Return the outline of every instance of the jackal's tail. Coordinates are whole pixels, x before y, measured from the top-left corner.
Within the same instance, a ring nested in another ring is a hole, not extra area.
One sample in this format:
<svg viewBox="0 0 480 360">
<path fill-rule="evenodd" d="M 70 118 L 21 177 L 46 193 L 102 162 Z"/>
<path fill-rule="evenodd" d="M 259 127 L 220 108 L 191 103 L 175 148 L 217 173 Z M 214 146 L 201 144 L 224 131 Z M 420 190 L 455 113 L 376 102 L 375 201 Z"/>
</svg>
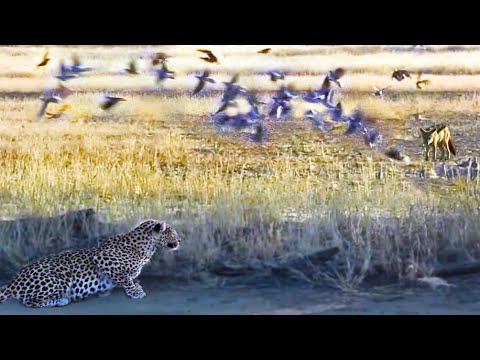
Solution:
<svg viewBox="0 0 480 360">
<path fill-rule="evenodd" d="M 7 293 L 7 286 L 5 286 L 0 288 L 0 304 L 4 302 L 10 297 Z"/>
<path fill-rule="evenodd" d="M 456 154 L 456 150 L 451 136 L 448 141 L 448 145 L 451 152 L 454 156 L 458 155 Z"/>
</svg>

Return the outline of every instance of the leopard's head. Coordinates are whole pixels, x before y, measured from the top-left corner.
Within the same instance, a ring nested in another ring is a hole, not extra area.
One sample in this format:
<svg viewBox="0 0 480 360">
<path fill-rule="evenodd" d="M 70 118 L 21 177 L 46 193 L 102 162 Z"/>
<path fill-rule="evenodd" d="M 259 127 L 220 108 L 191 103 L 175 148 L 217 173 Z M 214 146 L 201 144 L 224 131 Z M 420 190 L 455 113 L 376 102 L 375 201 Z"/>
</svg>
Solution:
<svg viewBox="0 0 480 360">
<path fill-rule="evenodd" d="M 157 221 L 152 227 L 152 235 L 156 241 L 158 246 L 166 248 L 173 251 L 179 249 L 181 241 L 180 237 L 175 229 L 170 225 L 163 221 Z"/>
</svg>

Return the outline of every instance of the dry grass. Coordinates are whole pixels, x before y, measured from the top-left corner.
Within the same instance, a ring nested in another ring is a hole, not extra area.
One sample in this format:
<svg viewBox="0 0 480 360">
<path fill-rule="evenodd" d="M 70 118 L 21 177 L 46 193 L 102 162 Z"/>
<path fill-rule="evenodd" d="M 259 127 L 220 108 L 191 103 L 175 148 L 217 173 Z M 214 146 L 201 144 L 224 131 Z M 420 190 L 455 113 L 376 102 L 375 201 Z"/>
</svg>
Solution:
<svg viewBox="0 0 480 360">
<path fill-rule="evenodd" d="M 320 85 L 324 73 L 333 67 L 344 66 L 349 70 L 344 91 L 337 94 L 348 112 L 360 105 L 376 117 L 388 143 L 405 142 L 413 161 L 410 165 L 393 162 L 380 152 L 368 149 L 361 140 L 344 137 L 341 128 L 326 136 L 313 130 L 302 118 L 303 110 L 317 107 L 295 101 L 295 121 L 273 124 L 270 129 L 270 141 L 262 145 L 246 143 L 243 136 L 219 134 L 208 124 L 208 116 L 218 105 L 218 95 L 210 94 L 193 99 L 185 92 L 193 86 L 187 73 L 207 67 L 194 57 L 197 46 L 155 47 L 172 55 L 171 68 L 181 76 L 165 85 L 172 93 L 159 89 L 157 94 L 141 94 L 154 88 L 151 76 L 127 77 L 114 75 L 135 54 L 142 53 L 144 47 L 49 47 L 55 62 L 75 51 L 84 57 L 85 65 L 100 68 L 99 72 L 72 81 L 70 86 L 78 92 L 67 100 L 72 106 L 63 121 L 51 120 L 34 121 L 40 103 L 28 93 L 42 91 L 54 64 L 45 71 L 33 69 L 46 47 L 0 47 L 0 104 L 0 214 L 9 219 L 24 215 L 54 215 L 79 208 L 90 207 L 104 211 L 109 221 L 120 223 L 123 230 L 143 218 L 153 217 L 166 219 L 174 224 L 185 239 L 185 248 L 179 256 L 163 255 L 152 264 L 150 271 L 155 274 L 186 270 L 191 275 L 221 258 L 247 263 L 305 254 L 334 244 L 343 248 L 338 265 L 343 286 L 356 284 L 377 267 L 402 277 L 405 263 L 412 260 L 428 270 L 442 248 L 460 248 L 473 258 L 477 256 L 476 243 L 479 182 L 460 180 L 451 184 L 441 179 L 421 179 L 406 177 L 407 173 L 430 169 L 433 165 L 422 162 L 420 141 L 415 138 L 417 125 L 408 118 L 411 113 L 424 112 L 435 120 L 449 122 L 460 147 L 476 145 L 472 137 L 461 140 L 462 133 L 474 137 L 479 101 L 476 95 L 444 96 L 443 92 L 476 91 L 478 86 L 480 51 L 464 47 L 464 51 L 450 52 L 440 47 L 425 53 L 376 47 L 365 50 L 355 47 L 282 47 L 262 58 L 254 52 L 263 46 L 212 47 L 223 59 L 211 76 L 226 81 L 237 70 L 242 73 L 241 85 L 268 91 L 275 89 L 265 76 L 247 74 L 264 71 L 272 66 L 293 70 L 293 83 L 302 90 Z M 14 269 L 48 249 L 48 239 L 65 237 L 64 228 L 33 234 L 26 251 L 24 240 L 9 228 L 0 233 L 4 259 Z M 432 68 L 437 74 L 424 76 L 433 80 L 428 90 L 416 91 L 413 79 L 394 84 L 384 100 L 370 97 L 371 87 L 391 84 L 390 71 L 397 66 L 411 69 Z M 101 111 L 94 102 L 99 90 L 113 89 L 128 99 L 110 112 Z M 469 147 L 475 156 L 479 149 Z"/>
</svg>

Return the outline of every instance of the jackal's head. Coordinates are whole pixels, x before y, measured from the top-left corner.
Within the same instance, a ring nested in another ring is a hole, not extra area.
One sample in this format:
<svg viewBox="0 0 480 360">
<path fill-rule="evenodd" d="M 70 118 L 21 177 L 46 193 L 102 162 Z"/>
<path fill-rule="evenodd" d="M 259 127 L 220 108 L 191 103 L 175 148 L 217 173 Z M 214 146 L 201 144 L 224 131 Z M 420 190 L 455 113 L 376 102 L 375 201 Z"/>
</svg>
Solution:
<svg viewBox="0 0 480 360">
<path fill-rule="evenodd" d="M 432 137 L 437 131 L 437 129 L 435 128 L 431 128 L 423 129 L 425 128 L 420 128 L 420 132 L 423 142 L 424 145 L 427 145 L 430 141 Z"/>
</svg>

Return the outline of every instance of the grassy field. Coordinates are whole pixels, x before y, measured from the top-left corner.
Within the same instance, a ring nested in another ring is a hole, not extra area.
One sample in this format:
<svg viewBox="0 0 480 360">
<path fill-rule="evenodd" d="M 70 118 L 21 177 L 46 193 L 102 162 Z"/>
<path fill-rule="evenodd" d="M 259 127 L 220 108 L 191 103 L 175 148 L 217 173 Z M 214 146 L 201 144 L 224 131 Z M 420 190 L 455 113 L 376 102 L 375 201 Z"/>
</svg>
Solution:
<svg viewBox="0 0 480 360">
<path fill-rule="evenodd" d="M 115 47 L 69 46 L 13 46 L 0 48 L 0 213 L 6 220 L 26 216 L 52 216 L 81 208 L 94 208 L 124 230 L 143 218 L 163 218 L 177 227 L 186 244 L 180 254 L 161 254 L 148 270 L 154 274 L 181 272 L 192 276 L 220 259 L 249 265 L 305 254 L 334 245 L 340 246 L 338 286 L 353 287 L 376 268 L 403 279 L 412 263 L 426 274 L 439 262 L 443 251 L 458 250 L 468 259 L 480 258 L 478 238 L 479 179 L 447 179 L 429 175 L 436 164 L 424 161 L 418 127 L 438 122 L 448 122 L 459 154 L 453 161 L 480 154 L 477 144 L 480 77 L 480 47 L 430 47 L 426 50 L 413 50 L 409 47 L 357 46 L 278 46 L 268 55 L 255 54 L 263 46 L 202 46 Z M 384 149 L 391 145 L 403 144 L 412 161 L 408 164 L 389 159 L 382 150 L 369 149 L 360 139 L 344 136 L 342 127 L 326 135 L 312 128 L 302 115 L 306 109 L 322 107 L 294 100 L 294 121 L 268 123 L 268 141 L 262 144 L 248 142 L 245 134 L 219 134 L 208 121 L 211 113 L 218 108 L 223 84 L 237 71 L 240 75 L 240 85 L 260 90 L 266 100 L 279 85 L 269 81 L 264 71 L 274 68 L 288 71 L 287 83 L 300 90 L 319 87 L 327 71 L 339 66 L 347 68 L 344 85 L 336 94 L 348 114 L 359 105 L 376 119 L 385 141 Z M 40 104 L 38 97 L 46 86 L 56 86 L 52 78 L 61 59 L 69 63 L 72 52 L 79 54 L 85 65 L 96 70 L 66 84 L 76 93 L 66 100 L 72 106 L 63 120 L 56 119 L 35 121 Z M 9 227 L 0 232 L 1 255 L 8 269 L 15 269 L 30 259 L 46 254 L 50 237 L 65 238 L 63 227 L 30 234 L 32 240 L 25 244 L 16 230 Z M 173 55 L 167 64 L 177 76 L 159 88 L 142 60 L 138 62 L 142 73 L 137 76 L 118 75 L 130 59 L 139 57 L 150 48 Z M 390 80 L 391 72 L 396 68 L 423 71 L 432 84 L 424 90 L 415 89 L 415 76 L 400 83 Z M 190 96 L 195 83 L 190 74 L 207 68 L 219 82 L 199 96 Z M 107 112 L 98 107 L 96 99 L 102 90 L 125 96 L 128 100 Z M 220 65 L 210 65 L 198 60 L 194 50 L 200 47 L 207 47 L 219 55 Z M 371 96 L 372 86 L 390 86 L 383 100 Z M 34 68 L 48 47 L 52 60 L 45 69 Z M 430 120 L 415 123 L 410 114 L 423 112 Z"/>
</svg>

